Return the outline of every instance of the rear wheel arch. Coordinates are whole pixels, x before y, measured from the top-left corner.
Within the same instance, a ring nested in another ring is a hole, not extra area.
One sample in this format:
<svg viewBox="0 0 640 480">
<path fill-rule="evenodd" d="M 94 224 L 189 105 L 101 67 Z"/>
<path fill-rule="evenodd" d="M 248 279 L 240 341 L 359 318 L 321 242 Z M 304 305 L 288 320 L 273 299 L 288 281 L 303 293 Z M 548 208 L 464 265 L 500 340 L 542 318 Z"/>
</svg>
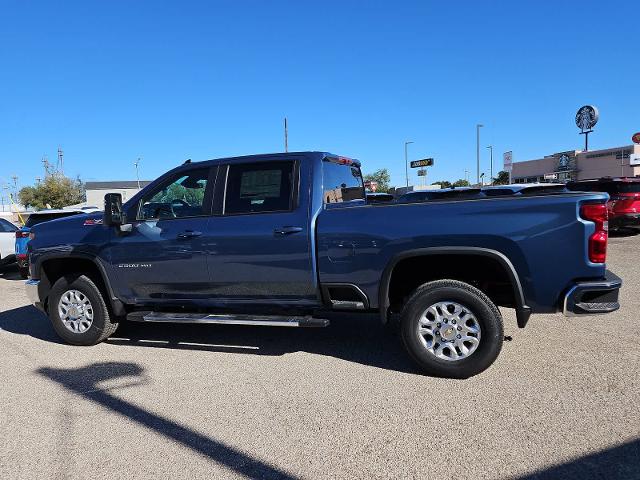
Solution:
<svg viewBox="0 0 640 480">
<path fill-rule="evenodd" d="M 515 308 L 519 327 L 525 327 L 530 314 L 530 308 L 526 305 L 522 285 L 517 272 L 511 261 L 505 255 L 498 251 L 479 247 L 453 247 L 430 247 L 411 250 L 403 252 L 393 257 L 386 266 L 382 276 L 379 292 L 379 304 L 381 319 L 383 323 L 387 322 L 398 299 L 398 295 L 404 295 L 408 297 L 415 289 L 426 282 L 446 278 L 464 281 L 469 283 L 471 279 L 462 274 L 455 275 L 455 269 L 441 268 L 442 264 L 460 257 L 471 260 L 471 270 L 486 266 L 491 268 L 495 275 L 499 275 L 498 281 L 502 283 L 508 283 L 510 287 L 508 291 L 503 288 L 499 295 L 503 301 L 496 297 L 496 292 L 489 291 L 485 292 L 496 304 Z M 412 271 L 419 270 L 423 265 L 429 265 L 435 267 L 434 271 L 427 270 L 415 274 L 415 278 L 408 282 L 404 291 L 398 288 L 398 279 L 409 266 Z"/>
</svg>

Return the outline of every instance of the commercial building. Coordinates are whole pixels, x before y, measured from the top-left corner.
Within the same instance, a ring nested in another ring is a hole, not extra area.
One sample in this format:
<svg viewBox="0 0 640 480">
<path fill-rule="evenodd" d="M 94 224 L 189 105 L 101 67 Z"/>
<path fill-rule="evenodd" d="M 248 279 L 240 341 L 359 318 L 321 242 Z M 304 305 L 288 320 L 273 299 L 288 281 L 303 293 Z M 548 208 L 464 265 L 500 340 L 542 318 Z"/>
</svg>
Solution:
<svg viewBox="0 0 640 480">
<path fill-rule="evenodd" d="M 124 202 L 135 195 L 139 190 L 138 185 L 138 181 L 114 181 L 94 182 L 90 181 L 85 183 L 86 196 L 86 200 L 85 204 L 90 206 L 103 207 L 105 193 L 121 193 L 123 202 Z M 141 189 L 152 182 L 149 181 L 140 181 L 139 185 Z"/>
<path fill-rule="evenodd" d="M 640 145 L 629 145 L 607 149 L 583 151 L 575 150 L 556 153 L 537 159 L 513 163 L 512 178 L 512 183 L 559 182 L 598 178 L 608 176 L 614 177 L 621 176 L 631 177 L 640 176 Z"/>
</svg>

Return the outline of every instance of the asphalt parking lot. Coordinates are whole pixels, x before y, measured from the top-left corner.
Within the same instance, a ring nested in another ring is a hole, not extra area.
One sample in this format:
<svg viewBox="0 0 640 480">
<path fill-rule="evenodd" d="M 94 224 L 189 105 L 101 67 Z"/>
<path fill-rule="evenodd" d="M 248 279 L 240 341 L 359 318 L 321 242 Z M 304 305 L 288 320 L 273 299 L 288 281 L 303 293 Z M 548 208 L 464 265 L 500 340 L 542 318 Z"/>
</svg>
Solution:
<svg viewBox="0 0 640 480">
<path fill-rule="evenodd" d="M 335 318 L 328 329 L 289 329 L 213 326 L 125 325 L 106 343 L 93 347 L 73 347 L 60 343 L 46 317 L 29 305 L 16 270 L 8 267 L 0 276 L 0 479 L 150 478 L 558 478 L 640 478 L 640 332 L 638 314 L 640 310 L 640 235 L 616 237 L 610 240 L 609 267 L 623 278 L 622 310 L 612 315 L 569 319 L 558 315 L 534 316 L 525 330 L 517 330 L 513 311 L 504 310 L 506 334 L 511 336 L 495 365 L 482 375 L 463 381 L 429 378 L 416 373 L 398 341 L 373 319 Z"/>
</svg>

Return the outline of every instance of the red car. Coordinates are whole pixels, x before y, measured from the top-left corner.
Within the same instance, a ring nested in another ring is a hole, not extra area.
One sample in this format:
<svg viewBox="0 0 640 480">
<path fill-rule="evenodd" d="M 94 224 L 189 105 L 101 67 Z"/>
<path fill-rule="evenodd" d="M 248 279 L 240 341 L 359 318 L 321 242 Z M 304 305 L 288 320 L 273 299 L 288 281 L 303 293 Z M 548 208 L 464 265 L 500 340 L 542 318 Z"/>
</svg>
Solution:
<svg viewBox="0 0 640 480">
<path fill-rule="evenodd" d="M 604 177 L 599 179 L 575 181 L 567 183 L 567 189 L 575 191 L 590 191 L 605 192 L 610 195 L 610 199 L 607 204 L 610 228 L 615 229 L 623 227 L 640 227 L 640 178 L 634 177 Z"/>
</svg>

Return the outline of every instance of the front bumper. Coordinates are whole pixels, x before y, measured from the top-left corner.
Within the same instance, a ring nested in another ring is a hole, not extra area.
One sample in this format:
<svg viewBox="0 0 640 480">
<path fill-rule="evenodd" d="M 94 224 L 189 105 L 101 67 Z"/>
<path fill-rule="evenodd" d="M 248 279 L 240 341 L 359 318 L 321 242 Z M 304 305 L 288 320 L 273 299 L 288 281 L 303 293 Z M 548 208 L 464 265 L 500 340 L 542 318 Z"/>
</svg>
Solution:
<svg viewBox="0 0 640 480">
<path fill-rule="evenodd" d="M 610 313 L 619 309 L 620 305 L 618 301 L 619 291 L 622 285 L 622 280 L 614 274 L 607 270 L 603 279 L 576 282 L 567 292 L 564 298 L 563 307 L 563 313 L 567 316 Z"/>
<path fill-rule="evenodd" d="M 41 301 L 39 293 L 39 285 L 40 281 L 31 279 L 25 282 L 25 289 L 27 296 L 32 304 L 39 309 L 45 311 Z"/>
</svg>

